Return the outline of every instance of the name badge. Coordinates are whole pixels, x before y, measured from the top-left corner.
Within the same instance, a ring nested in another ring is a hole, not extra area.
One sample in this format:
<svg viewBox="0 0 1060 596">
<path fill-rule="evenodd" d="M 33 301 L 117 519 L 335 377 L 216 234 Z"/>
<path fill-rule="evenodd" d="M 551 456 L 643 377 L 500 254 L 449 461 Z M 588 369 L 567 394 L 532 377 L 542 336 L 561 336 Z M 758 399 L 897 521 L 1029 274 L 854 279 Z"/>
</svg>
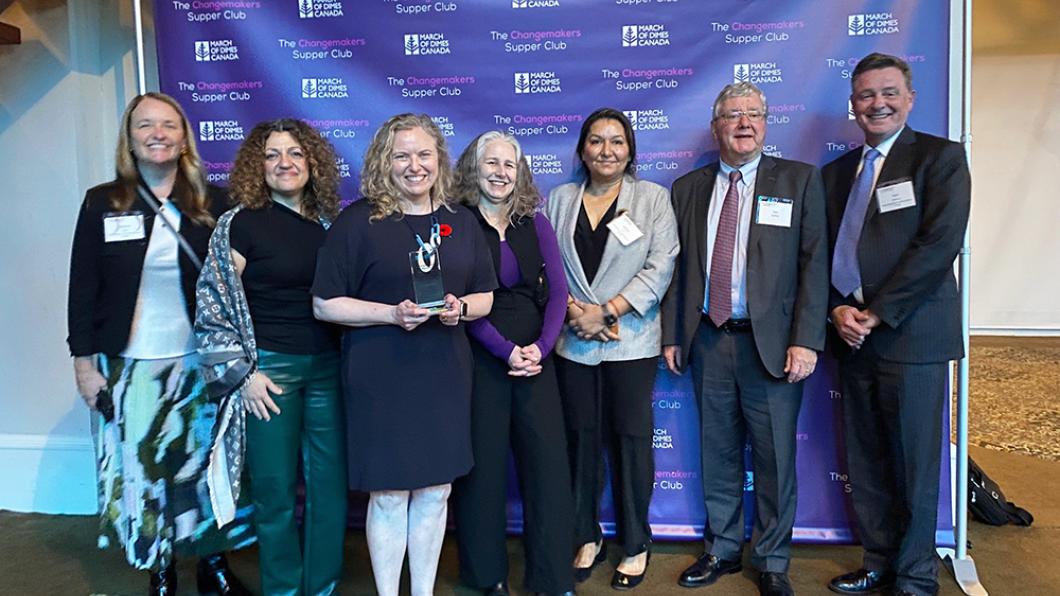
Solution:
<svg viewBox="0 0 1060 596">
<path fill-rule="evenodd" d="M 771 197 L 760 195 L 757 200 L 756 218 L 755 223 L 765 225 L 789 228 L 791 227 L 791 221 L 793 205 L 793 199 L 787 198 Z"/>
<path fill-rule="evenodd" d="M 884 186 L 877 186 L 876 195 L 878 203 L 879 212 L 884 213 L 916 206 L 916 200 L 913 185 L 911 180 L 906 180 L 888 183 Z"/>
<path fill-rule="evenodd" d="M 122 212 L 104 214 L 103 224 L 104 230 L 104 240 L 107 243 L 145 239 L 144 215 L 139 212 Z"/>
<path fill-rule="evenodd" d="M 630 218 L 627 213 L 624 213 L 612 219 L 607 225 L 608 229 L 619 241 L 624 246 L 628 246 L 643 236 L 643 233 Z"/>
</svg>

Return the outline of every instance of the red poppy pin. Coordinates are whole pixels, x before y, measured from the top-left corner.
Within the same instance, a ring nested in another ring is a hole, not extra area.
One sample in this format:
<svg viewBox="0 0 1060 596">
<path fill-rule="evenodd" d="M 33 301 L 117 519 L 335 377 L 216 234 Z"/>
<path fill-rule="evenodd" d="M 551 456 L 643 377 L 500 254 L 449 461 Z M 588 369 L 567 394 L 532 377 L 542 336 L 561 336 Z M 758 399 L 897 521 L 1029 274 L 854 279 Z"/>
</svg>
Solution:
<svg viewBox="0 0 1060 596">
<path fill-rule="evenodd" d="M 451 235 L 453 230 L 451 225 L 447 224 L 441 224 L 439 227 L 439 232 L 442 238 L 448 237 Z"/>
</svg>

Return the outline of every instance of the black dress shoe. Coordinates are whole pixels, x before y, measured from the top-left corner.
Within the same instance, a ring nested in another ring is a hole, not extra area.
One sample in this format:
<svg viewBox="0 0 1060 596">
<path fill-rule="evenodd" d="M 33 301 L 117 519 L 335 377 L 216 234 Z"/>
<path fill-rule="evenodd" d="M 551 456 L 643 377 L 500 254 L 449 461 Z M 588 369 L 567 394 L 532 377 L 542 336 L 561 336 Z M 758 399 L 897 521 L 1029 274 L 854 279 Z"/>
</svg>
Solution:
<svg viewBox="0 0 1060 596">
<path fill-rule="evenodd" d="M 574 567 L 574 581 L 577 583 L 581 583 L 589 579 L 595 566 L 607 559 L 606 544 L 601 540 L 598 553 L 589 567 Z"/>
<path fill-rule="evenodd" d="M 197 566 L 197 588 L 200 594 L 216 594 L 220 596 L 251 596 L 252 594 L 240 581 L 234 574 L 228 566 L 227 560 L 223 554 L 214 554 L 200 559 Z"/>
<path fill-rule="evenodd" d="M 487 596 L 509 596 L 509 588 L 506 581 L 501 581 L 484 590 L 484 594 Z"/>
<path fill-rule="evenodd" d="M 542 592 L 536 593 L 536 596 L 576 596 L 576 592 L 573 590 L 568 591 L 554 593 Z"/>
<path fill-rule="evenodd" d="M 759 578 L 759 584 L 758 582 L 760 596 L 794 596 L 795 592 L 791 585 L 786 573 L 778 572 L 761 572 Z"/>
<path fill-rule="evenodd" d="M 679 586 L 691 588 L 708 586 L 716 582 L 722 576 L 742 571 L 742 565 L 740 561 L 723 560 L 709 553 L 704 553 L 690 566 L 683 571 L 678 582 Z"/>
<path fill-rule="evenodd" d="M 828 586 L 831 591 L 842 594 L 869 594 L 876 593 L 893 586 L 895 581 L 894 573 L 868 570 L 862 568 L 856 571 L 838 576 L 832 579 Z"/>
<path fill-rule="evenodd" d="M 631 590 L 640 584 L 646 575 L 652 552 L 648 551 L 646 558 L 644 570 L 638 575 L 628 575 L 616 569 L 612 577 L 611 583 L 611 587 L 616 590 L 623 591 Z"/>
<path fill-rule="evenodd" d="M 149 596 L 175 596 L 177 593 L 177 577 L 176 570 L 174 565 L 170 565 L 168 568 L 150 573 L 150 579 Z"/>
</svg>

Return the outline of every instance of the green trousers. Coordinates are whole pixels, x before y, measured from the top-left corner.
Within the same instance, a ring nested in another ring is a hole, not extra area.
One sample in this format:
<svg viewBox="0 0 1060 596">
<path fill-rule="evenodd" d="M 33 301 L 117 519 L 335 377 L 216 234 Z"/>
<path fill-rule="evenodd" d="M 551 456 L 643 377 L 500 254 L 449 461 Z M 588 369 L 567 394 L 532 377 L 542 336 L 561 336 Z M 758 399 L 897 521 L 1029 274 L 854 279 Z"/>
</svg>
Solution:
<svg viewBox="0 0 1060 596">
<path fill-rule="evenodd" d="M 267 596 L 333 594 L 340 580 L 347 507 L 347 475 L 343 404 L 339 386 L 339 356 L 337 351 L 307 356 L 258 350 L 258 369 L 283 390 L 282 395 L 270 394 L 281 411 L 279 415 L 272 414 L 269 421 L 260 420 L 248 413 L 246 431 L 246 461 L 250 476 L 251 499 L 255 507 L 255 527 L 258 538 L 262 590 Z M 296 524 L 295 514 L 299 451 L 302 455 L 305 484 L 305 504 L 301 537 Z"/>
</svg>

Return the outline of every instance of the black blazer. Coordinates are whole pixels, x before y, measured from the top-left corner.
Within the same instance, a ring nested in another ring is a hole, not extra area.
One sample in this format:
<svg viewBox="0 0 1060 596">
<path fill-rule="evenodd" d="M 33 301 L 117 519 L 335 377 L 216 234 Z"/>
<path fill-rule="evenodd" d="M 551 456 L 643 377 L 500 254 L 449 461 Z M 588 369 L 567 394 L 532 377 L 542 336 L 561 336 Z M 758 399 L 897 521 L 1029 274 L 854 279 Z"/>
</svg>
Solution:
<svg viewBox="0 0 1060 596">
<path fill-rule="evenodd" d="M 824 348 L 828 281 L 823 188 L 817 170 L 809 164 L 763 155 L 758 168 L 754 192 L 755 201 L 747 252 L 747 300 L 756 346 L 763 364 L 770 374 L 778 378 L 784 377 L 787 347 L 797 345 L 820 351 Z M 672 283 L 662 303 L 662 344 L 681 346 L 681 368 L 686 367 L 694 334 L 701 320 L 706 278 L 706 239 L 707 215 L 719 164 L 715 162 L 678 178 L 672 186 L 672 201 L 677 218 L 681 246 Z M 791 224 L 788 228 L 756 224 L 759 196 L 786 198 L 793 200 Z"/>
<path fill-rule="evenodd" d="M 870 201 L 858 249 L 864 304 L 883 321 L 870 335 L 875 350 L 883 359 L 908 363 L 942 362 L 962 357 L 964 353 L 960 327 L 960 304 L 953 264 L 963 241 L 970 211 L 970 175 L 963 146 L 949 140 L 917 132 L 906 126 L 895 141 L 878 176 L 877 186 L 908 179 L 913 183 L 917 205 L 880 214 L 876 199 Z M 862 153 L 858 147 L 823 167 L 822 172 L 826 189 L 830 256 L 833 252 L 838 230 Z M 834 288 L 830 288 L 829 310 L 843 304 L 858 306 L 852 298 L 843 298 Z M 849 355 L 849 348 L 833 333 L 832 342 L 839 357 Z"/>
<path fill-rule="evenodd" d="M 111 211 L 108 198 L 118 187 L 117 180 L 88 189 L 79 214 L 73 238 L 68 299 L 68 344 L 73 357 L 97 354 L 118 355 L 128 344 L 147 246 L 152 232 L 155 213 L 138 195 L 129 210 L 142 212 L 144 216 L 145 238 L 139 240 L 104 243 L 103 216 Z M 194 320 L 195 286 L 199 271 L 181 249 L 178 261 L 189 322 Z M 212 228 L 201 225 L 188 218 L 182 218 L 181 232 L 202 261 L 205 257 Z M 227 207 L 227 192 L 220 188 L 208 186 L 210 203 L 208 207 L 216 219 Z"/>
</svg>

